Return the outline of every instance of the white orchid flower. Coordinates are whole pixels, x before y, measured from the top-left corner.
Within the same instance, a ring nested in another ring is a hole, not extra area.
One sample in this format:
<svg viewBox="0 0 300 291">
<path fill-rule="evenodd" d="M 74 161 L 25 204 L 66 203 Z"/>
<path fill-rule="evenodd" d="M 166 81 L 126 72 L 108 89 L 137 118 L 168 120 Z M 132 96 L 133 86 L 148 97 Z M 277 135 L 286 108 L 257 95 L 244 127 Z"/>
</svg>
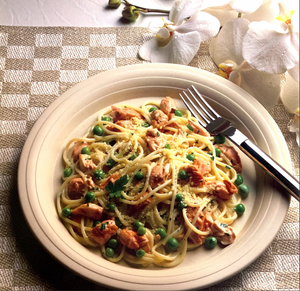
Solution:
<svg viewBox="0 0 300 291">
<path fill-rule="evenodd" d="M 252 68 L 245 60 L 243 56 L 243 40 L 249 29 L 250 22 L 246 19 L 242 18 L 237 18 L 226 23 L 221 30 L 216 38 L 210 43 L 210 54 L 215 63 L 219 66 L 220 75 L 222 75 L 231 81 L 235 83 L 245 90 L 253 96 L 268 110 L 272 108 L 277 103 L 280 92 L 280 82 L 281 78 L 280 75 L 269 74 Z"/>
<path fill-rule="evenodd" d="M 232 9 L 240 13 L 246 14 L 250 14 L 257 10 L 262 4 L 263 2 L 263 0 L 230 0 L 229 3 Z"/>
<path fill-rule="evenodd" d="M 255 21 L 260 21 L 264 20 L 268 22 L 275 22 L 276 17 L 279 15 L 279 9 L 278 0 L 232 0 L 227 2 L 229 3 L 223 6 L 206 8 L 204 11 L 209 13 L 214 16 L 218 18 L 222 26 L 228 21 L 236 18 L 238 14 L 242 14 L 242 17 L 248 19 L 250 22 Z"/>
<path fill-rule="evenodd" d="M 286 81 L 281 91 L 280 97 L 285 107 L 288 112 L 294 114 L 294 118 L 289 122 L 288 129 L 292 132 L 296 133 L 296 140 L 299 146 L 299 91 L 299 84 L 291 74 L 287 74 Z M 298 65 L 298 74 L 299 76 L 299 62 Z"/>
<path fill-rule="evenodd" d="M 294 68 L 299 61 L 299 33 L 295 31 L 292 19 L 293 13 L 287 10 L 283 2 L 279 2 L 280 12 L 280 19 L 279 23 L 269 23 L 265 21 L 257 22 L 253 22 L 249 25 L 249 29 L 246 34 L 243 41 L 243 58 L 253 67 L 260 71 L 263 71 L 272 74 L 281 74 Z"/>
<path fill-rule="evenodd" d="M 220 26 L 218 19 L 205 12 L 202 12 L 201 9 L 206 8 L 208 4 L 208 0 L 197 1 L 187 0 L 175 2 L 170 12 L 168 21 L 164 21 L 163 27 L 160 28 L 155 37 L 144 44 L 139 51 L 139 55 L 142 59 L 150 61 L 154 63 L 174 63 L 188 65 L 198 51 L 201 43 L 202 42 L 209 39 L 218 33 Z M 225 0 L 218 0 L 214 5 L 218 5 Z"/>
</svg>

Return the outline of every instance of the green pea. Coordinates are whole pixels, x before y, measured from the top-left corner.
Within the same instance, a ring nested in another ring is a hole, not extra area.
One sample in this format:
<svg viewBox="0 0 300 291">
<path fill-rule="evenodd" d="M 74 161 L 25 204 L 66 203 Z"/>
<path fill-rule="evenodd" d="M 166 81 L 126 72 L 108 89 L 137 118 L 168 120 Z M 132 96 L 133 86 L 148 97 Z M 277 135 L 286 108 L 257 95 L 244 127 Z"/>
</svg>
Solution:
<svg viewBox="0 0 300 291">
<path fill-rule="evenodd" d="M 101 127 L 98 125 L 96 125 L 93 129 L 93 134 L 95 135 L 102 136 L 103 135 L 103 131 L 102 127 Z"/>
<path fill-rule="evenodd" d="M 118 243 L 117 239 L 110 239 L 108 242 L 108 246 L 112 248 L 112 249 L 116 249 L 118 245 Z"/>
<path fill-rule="evenodd" d="M 89 202 L 93 202 L 95 199 L 95 193 L 91 191 L 89 192 L 87 192 L 84 197 L 86 202 L 89 203 Z"/>
<path fill-rule="evenodd" d="M 154 111 L 158 109 L 154 107 L 153 108 L 152 106 L 149 110 L 149 112 L 153 112 Z"/>
<path fill-rule="evenodd" d="M 239 204 L 237 205 L 233 208 L 239 216 L 243 214 L 245 211 L 245 206 L 243 204 Z"/>
<path fill-rule="evenodd" d="M 83 154 L 90 155 L 90 151 L 88 147 L 87 145 L 87 147 L 83 147 L 81 150 L 81 154 Z"/>
<path fill-rule="evenodd" d="M 101 120 L 104 121 L 109 121 L 110 122 L 111 121 L 111 117 L 106 116 L 102 116 Z"/>
<path fill-rule="evenodd" d="M 169 250 L 173 250 L 173 251 L 177 249 L 179 244 L 177 239 L 175 238 L 169 238 L 167 242 L 167 246 L 171 249 Z"/>
<path fill-rule="evenodd" d="M 179 171 L 178 175 L 179 179 L 180 179 L 184 180 L 188 178 L 188 175 L 186 171 L 184 170 L 180 170 L 182 171 Z"/>
<path fill-rule="evenodd" d="M 66 208 L 63 208 L 61 214 L 63 215 L 61 216 L 68 217 L 72 214 L 72 210 L 68 207 L 64 207 Z"/>
<path fill-rule="evenodd" d="M 144 178 L 144 174 L 140 171 L 138 172 L 134 175 L 134 179 L 138 180 L 139 181 L 143 179 Z"/>
<path fill-rule="evenodd" d="M 169 149 L 171 149 L 171 145 L 169 143 L 165 145 L 164 148 Z"/>
<path fill-rule="evenodd" d="M 237 187 L 238 186 L 242 184 L 243 182 L 243 177 L 239 174 L 238 174 L 234 183 Z"/>
<path fill-rule="evenodd" d="M 189 154 L 185 157 L 189 160 L 192 161 L 194 161 L 195 157 L 193 153 Z"/>
<path fill-rule="evenodd" d="M 250 190 L 248 186 L 244 184 L 240 184 L 238 187 L 238 192 L 241 196 L 243 199 L 248 197 L 249 192 Z"/>
<path fill-rule="evenodd" d="M 178 193 L 179 194 L 176 194 L 175 200 L 179 202 L 183 201 L 184 199 L 183 195 Z"/>
<path fill-rule="evenodd" d="M 226 139 L 224 135 L 216 135 L 214 138 L 214 143 L 217 144 L 221 144 L 225 143 Z"/>
<path fill-rule="evenodd" d="M 143 235 L 146 233 L 146 228 L 144 226 L 140 226 L 137 230 L 138 235 L 142 236 Z"/>
<path fill-rule="evenodd" d="M 181 111 L 179 110 L 175 110 L 174 112 L 175 116 L 182 117 L 183 115 Z"/>
<path fill-rule="evenodd" d="M 116 161 L 110 158 L 107 162 L 107 166 L 109 167 L 113 167 L 116 163 Z"/>
<path fill-rule="evenodd" d="M 217 157 L 220 157 L 221 154 L 221 150 L 219 148 L 215 148 L 215 153 Z"/>
<path fill-rule="evenodd" d="M 93 171 L 95 172 L 93 173 L 95 178 L 98 180 L 103 179 L 105 176 L 105 172 L 104 174 L 103 170 L 100 169 L 100 170 Z"/>
<path fill-rule="evenodd" d="M 141 258 L 145 255 L 145 251 L 142 249 L 138 249 L 136 252 L 136 256 L 139 258 Z"/>
<path fill-rule="evenodd" d="M 111 203 L 108 203 L 106 206 L 108 210 L 112 212 L 113 211 L 115 210 L 115 204 Z"/>
<path fill-rule="evenodd" d="M 209 155 L 213 155 L 212 151 L 209 151 L 208 153 Z"/>
<path fill-rule="evenodd" d="M 133 160 L 137 158 L 137 154 L 135 152 L 129 159 L 129 160 Z"/>
<path fill-rule="evenodd" d="M 95 221 L 94 221 L 93 225 L 95 226 L 102 223 L 100 222 L 102 221 L 97 220 Z"/>
<path fill-rule="evenodd" d="M 158 228 L 156 231 L 156 235 L 157 233 L 159 235 L 161 239 L 165 238 L 166 234 L 166 230 L 162 228 Z"/>
<path fill-rule="evenodd" d="M 106 248 L 105 252 L 108 257 L 113 257 L 114 255 L 114 250 L 111 248 Z"/>
<path fill-rule="evenodd" d="M 70 176 L 72 173 L 72 169 L 70 168 L 66 168 L 65 170 L 64 168 L 63 175 L 65 178 Z"/>
<path fill-rule="evenodd" d="M 188 123 L 187 128 L 192 131 L 193 131 L 193 127 L 189 124 Z"/>
<path fill-rule="evenodd" d="M 211 236 L 209 238 L 208 236 L 205 240 L 205 245 L 208 249 L 212 249 L 216 247 L 215 246 L 217 245 L 217 239 L 215 237 Z"/>
<path fill-rule="evenodd" d="M 135 221 L 133 224 L 133 228 L 137 230 L 138 230 L 139 227 L 144 226 L 142 225 L 144 224 L 139 221 Z"/>
<path fill-rule="evenodd" d="M 182 201 L 180 201 L 177 206 L 178 209 L 181 210 L 182 210 L 188 206 Z"/>
</svg>

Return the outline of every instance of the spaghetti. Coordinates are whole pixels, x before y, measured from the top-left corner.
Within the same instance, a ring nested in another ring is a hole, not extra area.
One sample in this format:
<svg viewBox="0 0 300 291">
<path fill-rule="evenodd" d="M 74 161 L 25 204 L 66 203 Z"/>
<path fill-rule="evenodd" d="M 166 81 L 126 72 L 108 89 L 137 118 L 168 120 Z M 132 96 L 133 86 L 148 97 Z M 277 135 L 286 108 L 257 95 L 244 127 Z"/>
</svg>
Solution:
<svg viewBox="0 0 300 291">
<path fill-rule="evenodd" d="M 107 260 L 117 262 L 123 259 L 132 264 L 142 266 L 153 264 L 165 267 L 174 267 L 182 262 L 187 251 L 198 247 L 203 244 L 210 248 L 214 247 L 217 241 L 224 245 L 232 244 L 237 236 L 231 225 L 241 212 L 236 209 L 242 206 L 241 197 L 235 184 L 242 168 L 240 159 L 234 148 L 225 144 L 209 134 L 186 109 L 177 109 L 174 100 L 166 96 L 160 103 L 148 101 L 138 107 L 123 105 L 113 106 L 107 111 L 101 114 L 88 130 L 84 137 L 71 139 L 67 144 L 63 153 L 65 168 L 63 175 L 63 182 L 58 192 L 56 205 L 59 215 L 72 236 L 81 244 L 99 249 Z"/>
</svg>

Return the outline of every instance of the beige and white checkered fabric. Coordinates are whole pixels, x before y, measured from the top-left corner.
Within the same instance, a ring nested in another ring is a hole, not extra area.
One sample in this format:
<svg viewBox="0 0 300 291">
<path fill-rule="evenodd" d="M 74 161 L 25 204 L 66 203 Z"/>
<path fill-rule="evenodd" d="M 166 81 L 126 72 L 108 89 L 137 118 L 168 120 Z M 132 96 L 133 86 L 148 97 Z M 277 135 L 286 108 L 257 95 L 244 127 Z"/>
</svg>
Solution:
<svg viewBox="0 0 300 291">
<path fill-rule="evenodd" d="M 127 65 L 142 63 L 137 54 L 139 47 L 150 36 L 144 28 L 70 28 L 0 27 L 0 221 L 0 290 L 106 290 L 73 274 L 53 259 L 38 243 L 28 228 L 18 201 L 17 182 L 17 167 L 22 148 L 27 136 L 36 120 L 53 101 L 70 87 L 89 77 L 104 71 Z M 275 239 L 262 256 L 246 269 L 228 280 L 206 290 L 236 291 L 241 290 L 299 290 L 299 204 L 293 199 L 287 216 L 281 229 Z M 299 151 L 293 134 L 289 133 L 286 126 L 291 117 L 284 109 L 282 104 L 278 104 L 270 113 L 277 122 L 285 137 L 291 154 L 295 176 L 299 176 Z M 190 65 L 216 73 L 216 69 L 208 53 L 208 43 L 204 43 Z"/>
</svg>

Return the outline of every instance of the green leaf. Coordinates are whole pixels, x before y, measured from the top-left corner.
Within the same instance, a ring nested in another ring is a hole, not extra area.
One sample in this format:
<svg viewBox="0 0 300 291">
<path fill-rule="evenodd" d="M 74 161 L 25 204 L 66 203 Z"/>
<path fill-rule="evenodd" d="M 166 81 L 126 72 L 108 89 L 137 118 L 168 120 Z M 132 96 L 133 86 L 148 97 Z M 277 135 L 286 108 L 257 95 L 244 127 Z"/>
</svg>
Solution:
<svg viewBox="0 0 300 291">
<path fill-rule="evenodd" d="M 114 185 L 111 181 L 107 184 L 106 189 L 109 193 L 110 192 L 114 192 Z"/>
<path fill-rule="evenodd" d="M 108 195 L 112 198 L 121 198 L 122 194 L 122 190 L 123 192 L 126 188 L 125 185 L 126 185 L 129 179 L 130 178 L 126 175 L 123 175 L 120 179 L 116 180 L 114 184 L 110 181 L 106 187 L 106 190 L 111 193 Z"/>
</svg>

